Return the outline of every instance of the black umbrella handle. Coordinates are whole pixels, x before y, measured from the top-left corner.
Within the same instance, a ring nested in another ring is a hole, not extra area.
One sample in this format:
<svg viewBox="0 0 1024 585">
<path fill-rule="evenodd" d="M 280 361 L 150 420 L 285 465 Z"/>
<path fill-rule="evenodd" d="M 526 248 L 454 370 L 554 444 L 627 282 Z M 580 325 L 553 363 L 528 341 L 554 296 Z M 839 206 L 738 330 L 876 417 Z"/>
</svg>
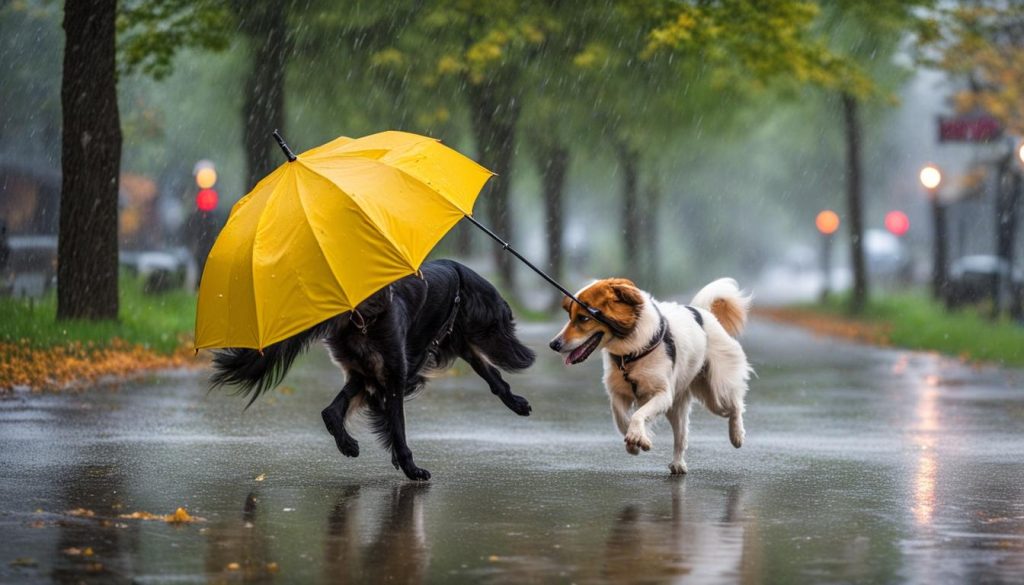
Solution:
<svg viewBox="0 0 1024 585">
<path fill-rule="evenodd" d="M 297 158 L 297 157 L 285 141 L 279 131 L 275 129 L 272 134 L 275 139 L 280 147 L 284 152 L 289 162 L 294 162 Z"/>
<path fill-rule="evenodd" d="M 606 318 L 599 309 L 592 307 L 581 301 L 564 287 L 532 263 L 505 241 L 470 215 L 465 215 L 466 219 L 479 228 L 500 244 L 503 248 L 521 261 L 567 297 L 586 310 L 594 319 L 610 328 L 618 337 L 625 337 L 628 333 L 619 325 Z"/>
</svg>

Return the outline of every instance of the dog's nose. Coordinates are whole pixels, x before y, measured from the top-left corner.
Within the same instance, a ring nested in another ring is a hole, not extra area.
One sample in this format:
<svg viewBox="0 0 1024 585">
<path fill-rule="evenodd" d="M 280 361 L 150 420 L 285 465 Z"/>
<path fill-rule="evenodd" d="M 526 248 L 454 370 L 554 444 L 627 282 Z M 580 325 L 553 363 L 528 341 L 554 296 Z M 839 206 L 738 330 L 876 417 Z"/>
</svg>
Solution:
<svg viewBox="0 0 1024 585">
<path fill-rule="evenodd" d="M 556 351 L 560 351 L 563 345 L 562 341 L 557 338 L 550 342 L 549 346 L 552 350 Z"/>
</svg>

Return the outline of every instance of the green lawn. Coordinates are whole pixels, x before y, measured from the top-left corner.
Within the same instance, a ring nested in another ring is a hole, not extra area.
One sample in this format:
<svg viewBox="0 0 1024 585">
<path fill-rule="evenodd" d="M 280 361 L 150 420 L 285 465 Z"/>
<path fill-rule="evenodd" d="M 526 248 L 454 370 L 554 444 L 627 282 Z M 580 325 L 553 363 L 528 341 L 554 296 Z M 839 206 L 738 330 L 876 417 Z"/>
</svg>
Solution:
<svg viewBox="0 0 1024 585">
<path fill-rule="evenodd" d="M 25 338 L 33 347 L 50 347 L 74 342 L 89 343 L 104 347 L 117 338 L 134 345 L 141 345 L 161 353 L 171 353 L 179 347 L 184 337 L 192 334 L 195 320 L 195 295 L 178 290 L 153 296 L 143 294 L 141 282 L 134 278 L 123 276 L 120 283 L 120 318 L 118 322 L 102 322 L 84 321 L 56 322 L 56 298 L 54 293 L 33 301 L 0 297 L 0 342 L 16 342 Z"/>
<path fill-rule="evenodd" d="M 992 321 L 981 311 L 969 308 L 956 311 L 947 311 L 942 305 L 921 294 L 900 293 L 874 296 L 859 319 L 869 322 L 885 324 L 890 327 L 889 338 L 893 345 L 915 349 L 932 350 L 976 360 L 994 362 L 1014 366 L 1024 366 L 1024 327 L 1007 319 Z M 846 306 L 847 298 L 834 298 L 824 303 L 806 307 L 833 315 L 849 317 Z"/>
</svg>

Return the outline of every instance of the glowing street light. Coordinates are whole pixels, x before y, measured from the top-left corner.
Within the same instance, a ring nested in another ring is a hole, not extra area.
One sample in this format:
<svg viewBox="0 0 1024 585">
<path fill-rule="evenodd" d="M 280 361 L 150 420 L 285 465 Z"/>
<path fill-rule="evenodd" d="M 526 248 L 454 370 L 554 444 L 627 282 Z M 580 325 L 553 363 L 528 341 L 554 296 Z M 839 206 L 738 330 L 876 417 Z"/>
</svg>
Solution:
<svg viewBox="0 0 1024 585">
<path fill-rule="evenodd" d="M 942 175 L 940 171 L 936 166 L 930 164 L 925 166 L 920 170 L 919 177 L 921 184 L 930 192 L 934 193 L 942 182 Z"/>
<path fill-rule="evenodd" d="M 821 210 L 816 217 L 815 224 L 820 233 L 827 236 L 833 234 L 838 230 L 840 223 L 840 219 L 837 213 L 831 210 Z"/>
</svg>

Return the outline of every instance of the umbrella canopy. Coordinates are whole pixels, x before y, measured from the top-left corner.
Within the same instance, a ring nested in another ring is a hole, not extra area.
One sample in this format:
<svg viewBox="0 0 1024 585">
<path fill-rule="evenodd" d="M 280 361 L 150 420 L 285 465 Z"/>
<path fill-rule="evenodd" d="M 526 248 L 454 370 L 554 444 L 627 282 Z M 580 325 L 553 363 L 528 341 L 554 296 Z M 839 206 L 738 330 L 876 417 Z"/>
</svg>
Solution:
<svg viewBox="0 0 1024 585">
<path fill-rule="evenodd" d="M 389 283 L 416 272 L 432 248 L 463 217 L 470 216 L 480 190 L 493 173 L 434 139 L 392 130 L 356 139 L 343 137 L 306 152 L 281 165 L 235 204 L 207 259 L 199 291 L 195 348 L 233 347 L 261 349 L 352 308 Z"/>
</svg>

